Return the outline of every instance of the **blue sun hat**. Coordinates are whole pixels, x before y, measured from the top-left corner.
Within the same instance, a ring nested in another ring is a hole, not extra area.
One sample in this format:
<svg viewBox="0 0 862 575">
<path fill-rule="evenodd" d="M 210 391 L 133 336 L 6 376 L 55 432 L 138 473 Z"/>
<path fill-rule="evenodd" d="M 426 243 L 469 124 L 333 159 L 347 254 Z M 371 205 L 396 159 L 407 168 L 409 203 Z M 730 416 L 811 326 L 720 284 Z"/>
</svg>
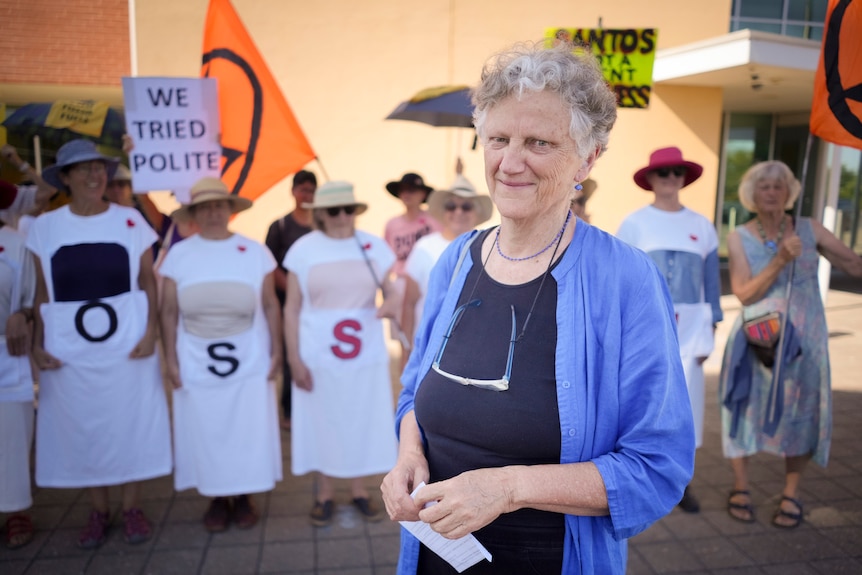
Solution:
<svg viewBox="0 0 862 575">
<path fill-rule="evenodd" d="M 75 139 L 61 146 L 57 153 L 55 164 L 43 170 L 42 177 L 47 183 L 58 189 L 67 189 L 60 178 L 60 174 L 63 169 L 74 164 L 96 160 L 105 162 L 107 170 L 107 181 L 111 180 L 119 164 L 119 159 L 106 156 L 100 153 L 92 141 L 84 139 Z"/>
</svg>

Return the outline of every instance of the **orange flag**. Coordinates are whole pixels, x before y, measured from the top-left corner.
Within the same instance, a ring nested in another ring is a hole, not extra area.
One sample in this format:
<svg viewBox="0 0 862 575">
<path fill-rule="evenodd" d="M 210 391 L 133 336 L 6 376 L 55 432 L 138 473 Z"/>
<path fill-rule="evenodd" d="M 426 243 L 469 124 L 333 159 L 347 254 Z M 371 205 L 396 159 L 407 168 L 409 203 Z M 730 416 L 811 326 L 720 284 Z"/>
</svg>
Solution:
<svg viewBox="0 0 862 575">
<path fill-rule="evenodd" d="M 862 0 L 829 0 L 825 23 L 821 54 L 816 73 L 810 123 L 811 133 L 832 143 L 862 149 L 862 40 Z"/>
<path fill-rule="evenodd" d="M 211 0 L 206 19 L 201 73 L 203 77 L 213 77 L 218 79 L 222 153 L 222 179 L 231 189 L 232 193 L 251 199 L 256 198 L 286 176 L 299 170 L 316 156 L 273 77 L 229 0 Z"/>
</svg>

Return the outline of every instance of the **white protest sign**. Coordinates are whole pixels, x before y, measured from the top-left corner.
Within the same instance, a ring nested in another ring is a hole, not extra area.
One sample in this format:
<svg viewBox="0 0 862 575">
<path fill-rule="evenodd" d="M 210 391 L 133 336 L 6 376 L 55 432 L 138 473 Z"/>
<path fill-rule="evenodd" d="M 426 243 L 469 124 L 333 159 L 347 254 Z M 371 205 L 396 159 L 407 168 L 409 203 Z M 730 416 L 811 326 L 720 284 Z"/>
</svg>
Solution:
<svg viewBox="0 0 862 575">
<path fill-rule="evenodd" d="M 188 192 L 201 177 L 220 177 L 221 147 L 219 143 L 220 125 L 218 104 L 217 83 L 215 78 L 124 77 L 122 81 L 124 97 L 126 128 L 134 143 L 134 149 L 130 152 L 129 160 L 133 178 L 133 189 L 137 192 L 168 189 L 174 191 L 178 201 L 185 203 L 189 201 Z"/>
</svg>

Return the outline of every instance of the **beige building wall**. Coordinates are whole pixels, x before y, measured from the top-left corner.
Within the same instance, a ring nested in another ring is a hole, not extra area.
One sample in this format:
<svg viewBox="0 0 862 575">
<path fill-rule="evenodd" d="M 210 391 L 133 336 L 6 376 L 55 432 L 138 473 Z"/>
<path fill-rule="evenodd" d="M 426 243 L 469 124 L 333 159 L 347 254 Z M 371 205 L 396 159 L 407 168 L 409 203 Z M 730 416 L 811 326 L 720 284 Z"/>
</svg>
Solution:
<svg viewBox="0 0 862 575">
<path fill-rule="evenodd" d="M 360 199 L 370 204 L 370 210 L 359 219 L 359 227 L 380 234 L 386 220 L 400 212 L 400 205 L 383 187 L 406 171 L 419 171 L 432 186 L 444 187 L 453 180 L 455 159 L 462 156 L 468 179 L 485 189 L 481 146 L 472 151 L 473 131 L 383 119 L 401 102 L 422 88 L 445 84 L 475 84 L 487 57 L 516 41 L 540 40 L 548 27 L 597 27 L 600 18 L 605 28 L 657 28 L 659 50 L 725 34 L 729 29 L 730 0 L 616 0 L 599 3 L 575 3 L 565 0 L 365 0 L 358 2 L 349 0 L 232 0 L 234 7 L 265 58 L 330 178 L 354 181 Z M 646 162 L 651 149 L 678 144 L 688 156 L 706 165 L 703 178 L 685 192 L 684 201 L 712 219 L 714 209 L 720 139 L 721 95 L 718 90 L 657 86 L 649 110 L 622 110 L 607 154 L 599 160 L 593 175 L 600 185 L 590 207 L 594 223 L 613 232 L 625 214 L 649 201 L 649 196 L 634 185 L 630 175 Z M 134 3 L 139 75 L 198 76 L 208 0 L 147 0 Z M 235 218 L 234 229 L 262 240 L 270 221 L 292 209 L 288 178 L 257 200 L 255 207 Z M 308 167 L 323 176 L 321 166 L 313 162 Z"/>
</svg>

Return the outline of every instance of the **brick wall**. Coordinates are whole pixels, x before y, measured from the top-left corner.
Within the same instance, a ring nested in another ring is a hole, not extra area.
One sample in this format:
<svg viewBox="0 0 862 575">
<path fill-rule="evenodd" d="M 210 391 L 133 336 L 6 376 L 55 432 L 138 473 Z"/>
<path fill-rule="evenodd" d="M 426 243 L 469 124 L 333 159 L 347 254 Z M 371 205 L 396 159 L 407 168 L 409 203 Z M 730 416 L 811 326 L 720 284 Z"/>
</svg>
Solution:
<svg viewBox="0 0 862 575">
<path fill-rule="evenodd" d="M 0 21 L 2 28 L 0 35 L 0 82 L 119 86 L 122 76 L 130 74 L 128 0 L 0 0 Z"/>
</svg>

